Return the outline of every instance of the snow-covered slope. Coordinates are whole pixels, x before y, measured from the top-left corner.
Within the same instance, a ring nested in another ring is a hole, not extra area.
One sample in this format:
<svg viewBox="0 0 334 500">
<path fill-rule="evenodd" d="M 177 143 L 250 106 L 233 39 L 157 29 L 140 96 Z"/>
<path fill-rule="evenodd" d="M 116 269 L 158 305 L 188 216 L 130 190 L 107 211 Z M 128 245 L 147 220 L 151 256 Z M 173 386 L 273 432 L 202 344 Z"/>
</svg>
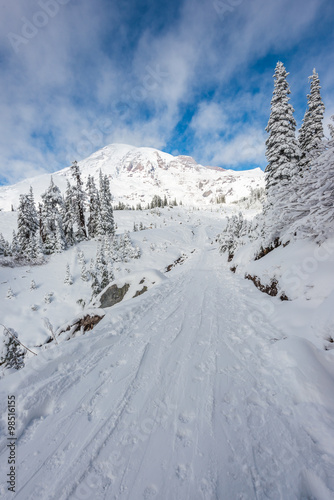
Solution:
<svg viewBox="0 0 334 500">
<path fill-rule="evenodd" d="M 215 202 L 217 197 L 224 194 L 228 203 L 249 195 L 251 188 L 264 187 L 264 175 L 260 169 L 239 172 L 212 167 L 207 167 L 197 164 L 193 158 L 185 156 L 173 156 L 151 148 L 140 148 L 119 144 L 112 144 L 98 151 L 79 163 L 85 183 L 89 174 L 94 176 L 98 183 L 99 169 L 109 176 L 111 183 L 111 189 L 115 203 L 122 202 L 131 206 L 141 202 L 145 205 L 150 202 L 155 194 L 162 196 L 166 195 L 168 199 L 180 201 L 187 205 L 206 205 Z M 50 183 L 50 175 L 46 174 L 25 180 L 13 186 L 0 187 L 0 208 L 4 210 L 11 210 L 11 205 L 17 207 L 20 194 L 27 193 L 31 184 L 37 202 Z M 68 167 L 53 174 L 54 181 L 64 193 L 67 179 L 71 180 L 70 169 Z"/>
<path fill-rule="evenodd" d="M 17 296 L 7 302 L 1 318 L 19 330 L 20 336 L 38 355 L 28 355 L 25 368 L 0 379 L 1 436 L 0 441 L 0 498 L 23 500 L 101 500 L 211 500 L 215 499 L 332 500 L 334 493 L 334 379 L 333 350 L 325 351 L 314 321 L 309 322 L 306 340 L 294 324 L 287 325 L 286 318 L 311 316 L 319 304 L 314 298 L 322 288 L 313 274 L 314 292 L 302 302 L 281 302 L 258 291 L 250 281 L 230 272 L 226 257 L 219 254 L 214 238 L 223 223 L 224 212 L 177 209 L 161 209 L 161 214 L 136 211 L 116 212 L 117 224 L 122 232 L 140 218 L 153 228 L 131 234 L 142 250 L 142 257 L 115 269 L 117 276 L 150 275 L 155 285 L 142 295 L 104 310 L 106 316 L 92 331 L 66 342 L 35 347 L 43 340 L 42 319 L 46 315 L 55 326 L 61 315 L 67 318 L 78 296 L 84 297 L 89 286 L 80 281 L 74 248 L 55 256 L 43 267 L 4 269 L 0 289 L 2 297 L 10 284 Z M 6 476 L 8 472 L 7 395 L 16 396 L 16 440 L 17 460 L 16 496 L 7 490 Z M 75 285 L 63 285 L 66 261 L 70 263 Z M 330 287 L 325 293 L 334 292 L 331 277 L 334 259 L 331 253 L 326 261 Z M 92 241 L 80 245 L 88 258 L 93 253 L 96 242 Z M 166 273 L 166 266 L 185 253 L 184 261 Z M 52 290 L 55 296 L 51 304 L 44 304 L 43 295 Z M 35 278 L 37 290 L 28 291 L 30 278 Z M 17 309 L 27 316 L 25 322 L 19 323 Z M 164 274 L 164 279 L 153 279 L 152 270 Z M 33 303 L 40 307 L 33 313 L 28 306 Z"/>
</svg>

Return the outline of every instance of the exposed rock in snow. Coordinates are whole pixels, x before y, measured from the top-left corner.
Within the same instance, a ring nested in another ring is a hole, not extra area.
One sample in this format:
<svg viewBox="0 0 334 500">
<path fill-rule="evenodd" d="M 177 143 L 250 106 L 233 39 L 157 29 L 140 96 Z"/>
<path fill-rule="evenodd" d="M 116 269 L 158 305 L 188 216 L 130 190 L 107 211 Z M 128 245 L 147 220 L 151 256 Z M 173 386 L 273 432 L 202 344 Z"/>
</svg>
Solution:
<svg viewBox="0 0 334 500">
<path fill-rule="evenodd" d="M 93 176 L 97 183 L 100 169 L 109 177 L 115 203 L 122 202 L 131 206 L 140 203 L 144 205 L 150 202 L 155 194 L 162 196 L 166 195 L 169 200 L 176 200 L 186 205 L 205 205 L 216 203 L 216 197 L 222 194 L 226 195 L 226 202 L 230 203 L 249 195 L 252 189 L 264 186 L 264 175 L 260 168 L 248 171 L 235 171 L 199 165 L 193 158 L 186 156 L 175 156 L 150 148 L 140 148 L 119 144 L 112 144 L 96 152 L 86 159 L 79 162 L 83 180 L 85 184 L 89 174 Z M 32 185 L 37 203 L 50 182 L 50 174 L 47 174 L 25 180 L 12 186 L 0 187 L 0 208 L 9 211 L 12 205 L 16 208 L 18 205 L 19 195 L 27 192 Z M 64 193 L 67 179 L 71 181 L 70 167 L 52 174 L 55 183 Z"/>
</svg>

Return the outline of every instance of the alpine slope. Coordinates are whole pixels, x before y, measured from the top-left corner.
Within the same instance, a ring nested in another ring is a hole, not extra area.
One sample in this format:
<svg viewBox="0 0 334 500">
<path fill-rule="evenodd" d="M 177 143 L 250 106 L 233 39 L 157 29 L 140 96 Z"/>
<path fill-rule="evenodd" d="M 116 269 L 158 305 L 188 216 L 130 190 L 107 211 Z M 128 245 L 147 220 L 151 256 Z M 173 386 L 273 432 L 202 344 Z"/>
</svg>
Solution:
<svg viewBox="0 0 334 500">
<path fill-rule="evenodd" d="M 104 318 L 91 332 L 43 351 L 36 357 L 28 359 L 24 369 L 0 380 L 1 400 L 3 406 L 8 394 L 16 394 L 18 421 L 18 463 L 16 494 L 8 492 L 3 479 L 7 471 L 6 420 L 2 421 L 1 456 L 1 498 L 23 500 L 81 500 L 86 499 L 129 500 L 254 500 L 329 500 L 334 498 L 334 372 L 333 357 L 328 357 L 310 342 L 283 329 L 279 320 L 284 303 L 257 290 L 252 283 L 231 272 L 225 258 L 219 254 L 214 238 L 217 228 L 210 225 L 209 214 L 204 224 L 184 224 L 179 244 L 188 256 L 183 263 L 172 268 L 161 281 L 142 295 L 106 309 Z"/>
</svg>

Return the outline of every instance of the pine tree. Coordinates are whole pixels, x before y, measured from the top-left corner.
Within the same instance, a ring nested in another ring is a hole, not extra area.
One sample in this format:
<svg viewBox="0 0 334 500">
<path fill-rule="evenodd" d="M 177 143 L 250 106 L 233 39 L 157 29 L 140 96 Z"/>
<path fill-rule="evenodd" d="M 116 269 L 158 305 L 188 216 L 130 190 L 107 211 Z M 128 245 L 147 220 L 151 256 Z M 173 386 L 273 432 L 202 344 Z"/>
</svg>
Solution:
<svg viewBox="0 0 334 500">
<path fill-rule="evenodd" d="M 268 164 L 265 170 L 266 176 L 266 192 L 270 202 L 276 201 L 276 193 L 274 188 L 278 185 L 286 185 L 290 180 L 295 170 L 297 161 L 299 157 L 298 145 L 295 136 L 296 122 L 293 116 L 294 110 L 292 106 L 289 102 L 290 89 L 286 78 L 288 74 L 282 62 L 278 62 L 276 68 L 274 76 L 275 82 L 273 96 L 271 103 L 271 112 L 266 131 L 270 134 L 266 141 L 266 155 Z"/>
<path fill-rule="evenodd" d="M 89 174 L 86 187 L 88 192 L 89 204 L 89 217 L 87 226 L 88 232 L 89 237 L 91 238 L 95 237 L 98 233 L 98 225 L 100 209 L 100 203 L 98 191 L 95 184 L 94 178 Z"/>
<path fill-rule="evenodd" d="M 75 214 L 75 209 L 73 201 L 73 194 L 72 187 L 67 179 L 67 187 L 65 193 L 63 205 L 62 215 L 64 236 L 66 241 L 67 246 L 71 246 L 76 243 L 76 239 L 74 234 Z"/>
<path fill-rule="evenodd" d="M 97 229 L 97 235 L 101 237 L 106 236 L 111 236 L 115 233 L 115 229 L 113 212 L 112 203 L 112 198 L 110 190 L 110 185 L 109 180 L 107 176 L 103 176 L 102 172 L 100 169 L 99 182 L 99 198 L 100 206 L 98 222 Z"/>
<path fill-rule="evenodd" d="M 102 290 L 102 288 L 97 274 L 95 271 L 91 273 L 92 277 L 91 287 L 92 289 L 92 298 L 96 297 Z"/>
<path fill-rule="evenodd" d="M 115 278 L 114 274 L 112 261 L 109 261 L 107 265 L 108 279 L 108 281 L 109 283 L 113 281 Z"/>
<path fill-rule="evenodd" d="M 246 230 L 246 222 L 241 212 L 239 212 L 238 216 L 234 215 L 231 217 L 227 217 L 227 224 L 225 230 L 220 234 L 218 238 L 218 242 L 220 246 L 220 251 L 223 253 L 227 253 L 228 257 L 228 261 L 231 261 L 238 246 L 242 244 L 241 242 L 241 238 L 244 234 Z"/>
<path fill-rule="evenodd" d="M 31 291 L 36 289 L 36 287 L 37 289 L 36 284 L 34 280 L 32 280 L 30 285 L 30 289 Z"/>
<path fill-rule="evenodd" d="M 134 247 L 131 240 L 129 230 L 124 233 L 125 234 L 120 236 L 118 242 L 115 237 L 113 244 L 113 256 L 112 260 L 122 262 L 127 262 L 131 259 L 140 257 L 140 250 L 138 247 Z"/>
<path fill-rule="evenodd" d="M 11 299 L 15 297 L 15 296 L 11 288 L 12 287 L 9 287 L 7 292 L 6 297 L 7 299 Z"/>
<path fill-rule="evenodd" d="M 107 242 L 105 238 L 97 248 L 96 259 L 96 264 L 94 269 L 91 273 L 93 277 L 92 282 L 92 287 L 95 291 L 94 293 L 95 295 L 105 288 L 110 283 L 110 279 L 114 279 L 113 276 L 112 270 L 110 269 L 111 261 L 107 262 L 106 254 L 107 252 Z"/>
<path fill-rule="evenodd" d="M 34 202 L 33 192 L 30 186 L 30 191 L 28 195 L 20 195 L 20 199 L 18 211 L 18 222 L 17 245 L 17 253 L 21 255 L 27 257 L 26 252 L 28 247 L 31 246 L 31 240 L 37 232 L 38 228 L 38 220 L 36 208 Z"/>
<path fill-rule="evenodd" d="M 286 79 L 288 75 L 284 66 L 281 62 L 278 62 L 276 68 L 274 76 L 275 82 L 273 95 L 271 103 L 271 112 L 266 131 L 270 134 L 266 141 L 266 155 L 268 162 L 265 172 L 266 193 L 267 199 L 264 210 L 267 217 L 266 221 L 267 227 L 267 243 L 270 245 L 272 241 L 277 240 L 283 227 L 287 224 L 291 215 L 289 212 L 289 200 L 294 192 L 298 170 L 299 149 L 295 134 L 296 122 L 293 116 L 294 110 L 292 106 L 289 102 L 290 89 Z"/>
<path fill-rule="evenodd" d="M 55 243 L 55 251 L 56 253 L 60 253 L 64 250 L 66 249 L 66 242 L 65 237 L 62 226 L 59 218 L 56 222 L 56 226 Z"/>
<path fill-rule="evenodd" d="M 84 254 L 82 250 L 78 248 L 77 255 L 78 262 L 81 264 L 85 264 L 85 258 Z"/>
<path fill-rule="evenodd" d="M 304 177 L 299 194 L 299 198 L 295 206 L 296 213 L 298 214 L 290 228 L 287 236 L 290 240 L 291 235 L 298 238 L 313 238 L 320 244 L 330 237 L 334 237 L 333 223 L 334 219 L 334 133 L 331 132 L 331 139 L 324 143 L 324 151 L 318 156 L 311 161 L 309 170 L 305 171 Z"/>
<path fill-rule="evenodd" d="M 15 330 L 11 329 L 4 329 L 3 336 L 3 340 L 0 353 L 0 366 L 7 369 L 13 368 L 17 370 L 24 367 L 24 359 L 26 351 L 20 344 L 16 339 L 18 339 L 18 335 Z"/>
<path fill-rule="evenodd" d="M 86 267 L 86 263 L 84 254 L 82 250 L 79 250 L 77 255 L 78 261 L 81 265 L 81 276 L 80 276 L 82 281 L 89 281 L 90 277 L 90 273 L 87 271 Z"/>
<path fill-rule="evenodd" d="M 82 263 L 81 270 L 81 276 L 80 276 L 82 281 L 86 282 L 89 281 L 89 273 L 87 271 L 85 263 Z"/>
<path fill-rule="evenodd" d="M 12 236 L 11 251 L 11 255 L 15 257 L 18 254 L 19 250 L 18 239 L 15 230 L 13 230 Z"/>
<path fill-rule="evenodd" d="M 71 275 L 70 270 L 69 264 L 67 264 L 66 267 L 66 272 L 64 282 L 64 284 L 71 285 L 73 284 L 73 279 Z"/>
<path fill-rule="evenodd" d="M 10 255 L 11 252 L 9 243 L 5 240 L 2 233 L 0 233 L 0 255 L 6 256 Z"/>
<path fill-rule="evenodd" d="M 0 233 L 0 255 L 4 255 L 5 249 L 5 240 L 2 233 Z"/>
<path fill-rule="evenodd" d="M 44 194 L 42 194 L 42 204 L 40 208 L 40 229 L 43 246 L 46 254 L 51 254 L 62 249 L 66 248 L 66 242 L 62 226 L 63 200 L 59 187 L 54 184 L 52 175 L 50 185 Z"/>
<path fill-rule="evenodd" d="M 71 168 L 71 173 L 73 178 L 75 182 L 75 186 L 72 187 L 73 197 L 73 204 L 75 212 L 76 229 L 75 236 L 77 241 L 81 241 L 87 238 L 86 225 L 85 223 L 84 208 L 85 193 L 83 189 L 83 182 L 82 184 L 80 169 L 77 161 L 73 161 Z"/>
<path fill-rule="evenodd" d="M 37 263 L 41 263 L 43 260 L 43 249 L 40 236 L 37 231 L 37 233 L 30 238 L 30 242 L 29 245 L 26 250 L 26 255 L 29 259 L 31 261 Z"/>
<path fill-rule="evenodd" d="M 309 167 L 313 155 L 319 156 L 322 142 L 324 136 L 323 125 L 323 120 L 325 109 L 320 93 L 320 89 L 321 89 L 319 77 L 314 68 L 313 75 L 308 78 L 311 82 L 310 89 L 310 94 L 307 95 L 308 101 L 308 107 L 305 113 L 302 126 L 299 132 L 299 142 L 301 153 L 299 164 L 299 170 L 301 174 Z"/>
</svg>

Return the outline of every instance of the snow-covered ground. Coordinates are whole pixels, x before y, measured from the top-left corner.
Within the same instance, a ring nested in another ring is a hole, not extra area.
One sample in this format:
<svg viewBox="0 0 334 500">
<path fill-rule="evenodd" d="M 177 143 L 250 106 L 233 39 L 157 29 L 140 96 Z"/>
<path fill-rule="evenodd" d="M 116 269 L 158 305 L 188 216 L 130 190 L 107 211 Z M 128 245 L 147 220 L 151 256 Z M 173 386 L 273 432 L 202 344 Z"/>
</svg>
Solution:
<svg viewBox="0 0 334 500">
<path fill-rule="evenodd" d="M 47 317 L 55 329 L 70 320 L 82 311 L 77 299 L 89 300 L 90 285 L 81 281 L 76 247 L 53 257 L 44 266 L 25 268 L 1 268 L 2 322 L 18 331 L 19 337 L 39 354 L 27 357 L 25 368 L 0 379 L 1 428 L 0 489 L 2 499 L 14 498 L 5 485 L 8 471 L 7 395 L 15 394 L 17 417 L 17 461 L 16 496 L 17 500 L 54 499 L 128 499 L 197 500 L 226 499 L 329 500 L 334 498 L 334 350 L 325 350 L 324 334 L 332 335 L 330 316 L 334 286 L 331 279 L 334 258 L 331 252 L 319 255 L 312 244 L 280 248 L 255 263 L 253 271 L 265 278 L 286 276 L 286 293 L 292 300 L 283 302 L 258 291 L 252 282 L 244 279 L 241 256 L 236 274 L 231 272 L 225 256 L 219 254 L 215 238 L 222 228 L 226 214 L 223 209 L 194 210 L 177 208 L 160 210 L 161 215 L 148 212 L 114 212 L 119 232 L 132 228 L 134 222 L 142 222 L 148 229 L 130 234 L 143 253 L 140 259 L 116 265 L 116 279 L 140 275 L 160 277 L 147 292 L 106 309 L 104 318 L 93 330 L 66 342 L 38 347 L 49 335 L 42 317 Z M 79 244 L 89 266 L 89 259 L 95 256 L 96 241 Z M 75 283 L 70 286 L 63 283 L 66 263 L 70 264 Z M 307 279 L 297 283 L 296 274 L 286 275 L 299 264 Z M 52 303 L 46 305 L 43 298 L 47 292 L 54 292 Z M 16 295 L 13 299 L 4 299 L 9 284 Z M 166 268 L 183 255 L 183 261 L 166 273 Z M 316 259 L 318 267 L 311 272 L 310 258 Z M 12 215 L 2 213 L 0 219 L 5 224 Z M 37 290 L 29 291 L 30 280 L 35 279 Z M 35 304 L 39 307 L 33 312 L 30 304 Z"/>
</svg>

